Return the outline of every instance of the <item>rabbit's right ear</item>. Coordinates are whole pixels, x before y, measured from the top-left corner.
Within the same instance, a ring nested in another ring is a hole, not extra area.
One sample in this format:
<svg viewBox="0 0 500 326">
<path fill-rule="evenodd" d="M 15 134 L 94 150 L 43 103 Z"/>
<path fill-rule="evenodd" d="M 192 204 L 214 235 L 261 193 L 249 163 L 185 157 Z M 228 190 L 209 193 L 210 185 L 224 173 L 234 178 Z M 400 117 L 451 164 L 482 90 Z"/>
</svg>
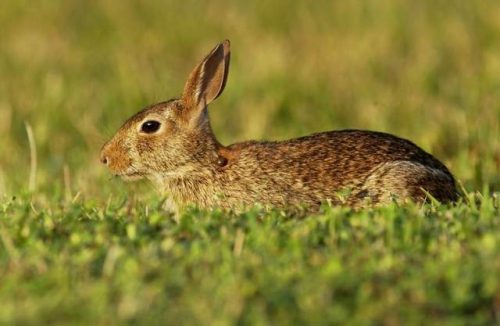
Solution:
<svg viewBox="0 0 500 326">
<path fill-rule="evenodd" d="M 185 85 L 182 97 L 182 99 L 191 110 L 201 113 L 204 108 L 221 94 L 226 84 L 229 69 L 230 55 L 230 44 L 229 40 L 225 40 L 214 48 L 191 73 Z"/>
</svg>

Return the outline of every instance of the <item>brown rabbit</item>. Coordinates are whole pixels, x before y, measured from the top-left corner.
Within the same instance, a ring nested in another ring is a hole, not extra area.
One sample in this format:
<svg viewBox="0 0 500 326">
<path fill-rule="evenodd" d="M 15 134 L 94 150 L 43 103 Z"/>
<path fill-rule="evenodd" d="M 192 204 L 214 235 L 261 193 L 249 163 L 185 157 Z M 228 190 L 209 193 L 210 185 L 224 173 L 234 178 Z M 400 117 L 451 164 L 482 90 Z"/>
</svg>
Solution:
<svg viewBox="0 0 500 326">
<path fill-rule="evenodd" d="M 394 198 L 401 200 L 409 199 L 419 202 L 424 201 L 429 194 L 441 202 L 449 202 L 457 199 L 457 192 L 454 178 L 447 168 L 438 160 L 411 142 L 386 133 L 357 130 L 347 130 L 324 132 L 281 142 L 251 141 L 224 146 L 219 143 L 213 133 L 210 125 L 207 106 L 221 94 L 227 80 L 230 57 L 230 43 L 226 40 L 215 47 L 191 73 L 186 83 L 181 97 L 147 107 L 129 119 L 101 150 L 101 161 L 116 175 L 126 180 L 145 178 L 150 180 L 163 192 L 170 195 L 170 203 L 178 207 L 193 204 L 203 208 L 220 207 L 226 209 L 239 209 L 259 203 L 267 207 L 304 207 L 314 211 L 323 202 L 361 207 L 390 202 Z"/>
</svg>

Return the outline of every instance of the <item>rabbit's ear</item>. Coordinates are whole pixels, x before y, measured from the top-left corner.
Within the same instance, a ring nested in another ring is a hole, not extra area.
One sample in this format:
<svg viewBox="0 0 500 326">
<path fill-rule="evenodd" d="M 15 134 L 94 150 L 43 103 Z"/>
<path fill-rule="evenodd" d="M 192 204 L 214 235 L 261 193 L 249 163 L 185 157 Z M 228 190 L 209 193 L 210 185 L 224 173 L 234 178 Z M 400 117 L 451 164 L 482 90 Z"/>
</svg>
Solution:
<svg viewBox="0 0 500 326">
<path fill-rule="evenodd" d="M 182 97 L 183 101 L 192 109 L 202 109 L 207 105 L 218 97 L 222 92 L 226 83 L 229 69 L 230 55 L 230 44 L 229 40 L 225 40 L 214 48 L 191 73 L 185 85 Z"/>
</svg>

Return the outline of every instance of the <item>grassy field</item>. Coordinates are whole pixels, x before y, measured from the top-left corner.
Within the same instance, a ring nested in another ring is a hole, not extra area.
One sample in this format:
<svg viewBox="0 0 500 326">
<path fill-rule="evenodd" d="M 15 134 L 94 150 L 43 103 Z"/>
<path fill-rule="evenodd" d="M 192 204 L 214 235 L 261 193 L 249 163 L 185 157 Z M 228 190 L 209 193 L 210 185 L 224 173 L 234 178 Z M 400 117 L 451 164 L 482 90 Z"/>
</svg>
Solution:
<svg viewBox="0 0 500 326">
<path fill-rule="evenodd" d="M 151 1 L 147 2 L 89 1 L 57 1 L 35 2 L 9 0 L 0 2 L 0 270 L 0 323 L 189 323 L 300 323 L 323 324 L 352 322 L 482 324 L 500 323 L 500 41 L 500 3 L 496 1 L 306 1 Z M 214 130 L 223 144 L 249 139 L 285 139 L 323 130 L 353 128 L 387 131 L 412 140 L 445 162 L 463 186 L 466 196 L 457 206 L 394 206 L 358 212 L 326 205 L 318 216 L 288 216 L 279 212 L 250 211 L 239 215 L 189 209 L 178 224 L 160 209 L 162 201 L 146 183 L 128 184 L 112 178 L 97 160 L 100 148 L 128 116 L 146 105 L 179 95 L 188 72 L 209 49 L 226 37 L 232 41 L 232 65 L 225 93 L 210 108 Z M 31 150 L 27 130 L 33 131 Z"/>
</svg>

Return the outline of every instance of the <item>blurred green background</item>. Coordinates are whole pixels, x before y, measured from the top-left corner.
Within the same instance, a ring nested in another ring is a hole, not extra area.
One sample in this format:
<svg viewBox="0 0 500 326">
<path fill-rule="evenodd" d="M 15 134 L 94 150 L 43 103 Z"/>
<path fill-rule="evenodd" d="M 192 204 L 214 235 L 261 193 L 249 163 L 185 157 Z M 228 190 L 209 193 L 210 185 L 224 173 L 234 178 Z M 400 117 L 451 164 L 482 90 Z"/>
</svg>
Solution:
<svg viewBox="0 0 500 326">
<path fill-rule="evenodd" d="M 500 1 L 283 1 L 273 0 L 229 2 L 225 1 L 23 1 L 3 0 L 0 6 L 0 194 L 14 194 L 28 187 L 30 154 L 24 122 L 28 122 L 34 131 L 38 155 L 37 189 L 44 193 L 79 192 L 87 198 L 101 198 L 123 186 L 121 182 L 110 181 L 107 172 L 98 162 L 99 149 L 125 119 L 146 105 L 179 95 L 186 77 L 194 65 L 218 42 L 226 38 L 232 41 L 232 64 L 226 92 L 210 109 L 214 130 L 224 144 L 249 139 L 283 139 L 331 129 L 358 128 L 390 132 L 412 140 L 444 161 L 469 191 L 488 185 L 491 191 L 499 190 L 500 50 Z"/>
</svg>

